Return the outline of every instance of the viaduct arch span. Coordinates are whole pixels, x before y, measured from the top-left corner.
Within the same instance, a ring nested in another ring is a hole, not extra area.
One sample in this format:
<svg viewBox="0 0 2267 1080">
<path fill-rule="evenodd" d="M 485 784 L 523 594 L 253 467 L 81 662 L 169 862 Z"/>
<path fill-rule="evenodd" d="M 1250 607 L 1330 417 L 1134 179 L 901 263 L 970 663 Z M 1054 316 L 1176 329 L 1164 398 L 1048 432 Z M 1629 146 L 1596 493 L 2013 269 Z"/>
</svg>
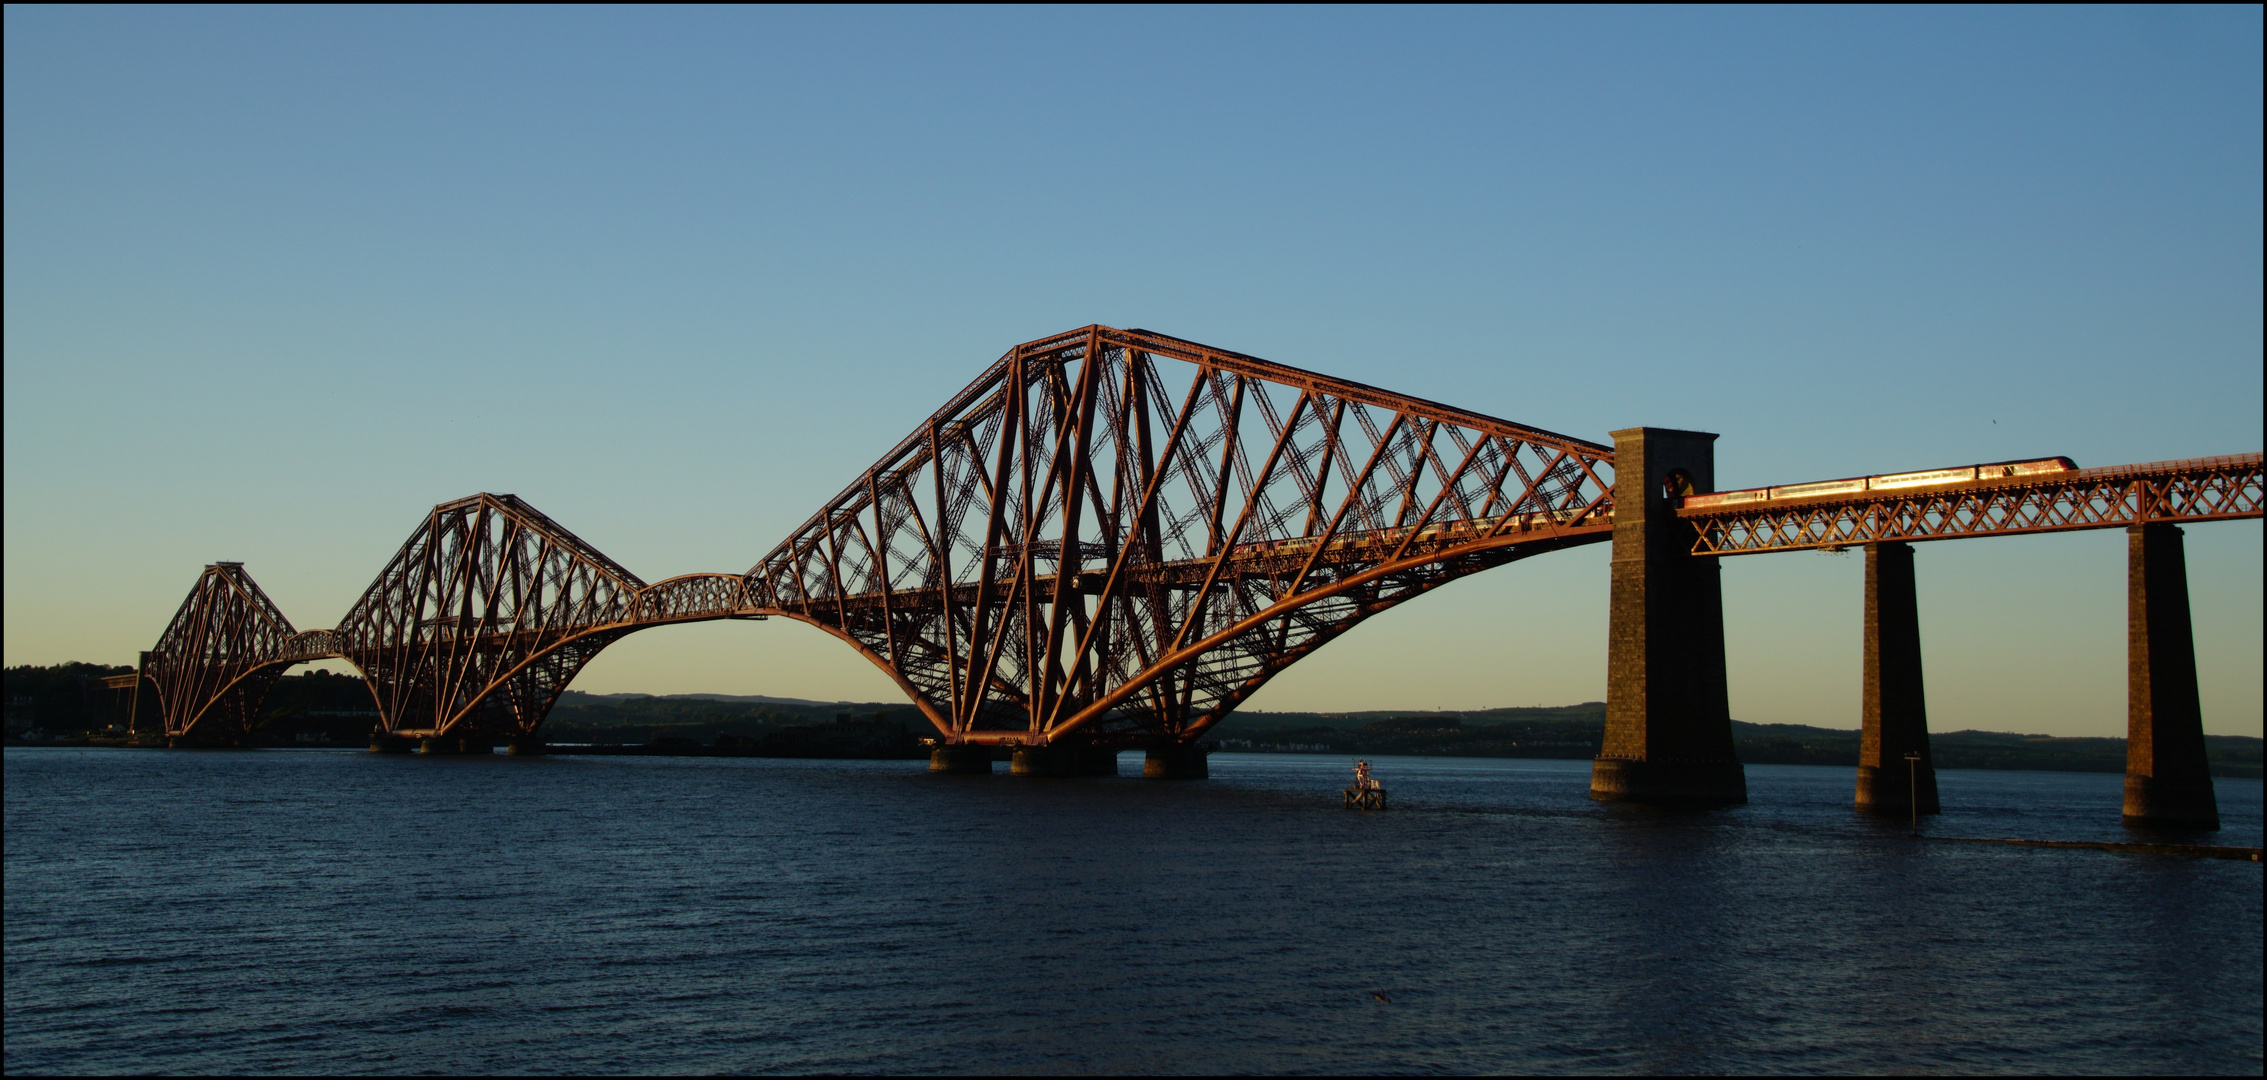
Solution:
<svg viewBox="0 0 2267 1080">
<path fill-rule="evenodd" d="M 381 739 L 422 740 L 429 748 L 532 744 L 558 695 L 599 650 L 639 629 L 680 622 L 787 617 L 825 629 L 889 674 L 936 729 L 939 769 L 988 769 L 993 746 L 1013 746 L 1049 771 L 1081 771 L 1103 753 L 1145 747 L 1162 775 L 1202 775 L 1198 739 L 1273 676 L 1370 616 L 1461 577 L 1536 554 L 1602 541 L 1614 543 L 1608 734 L 1592 788 L 1600 798 L 1742 801 L 1746 792 L 1729 738 L 1717 556 L 1860 545 L 1868 547 L 1868 751 L 1878 757 L 1924 737 L 1915 628 L 1908 676 L 1877 672 L 1876 555 L 1889 552 L 1892 623 L 1912 590 L 1907 542 L 2014 533 L 2122 526 L 2163 539 L 2171 523 L 2261 516 L 2260 454 L 2080 471 L 2063 459 L 1716 493 L 1711 434 L 1640 428 L 1617 432 L 1612 447 L 1143 330 L 1094 325 L 1020 345 L 1005 354 L 748 570 L 645 581 L 515 496 L 482 494 L 438 505 L 333 630 L 297 631 L 236 562 L 210 565 L 140 668 L 172 741 L 230 741 L 247 735 L 267 691 L 290 664 L 339 657 L 359 668 L 377 703 Z"/>
</svg>

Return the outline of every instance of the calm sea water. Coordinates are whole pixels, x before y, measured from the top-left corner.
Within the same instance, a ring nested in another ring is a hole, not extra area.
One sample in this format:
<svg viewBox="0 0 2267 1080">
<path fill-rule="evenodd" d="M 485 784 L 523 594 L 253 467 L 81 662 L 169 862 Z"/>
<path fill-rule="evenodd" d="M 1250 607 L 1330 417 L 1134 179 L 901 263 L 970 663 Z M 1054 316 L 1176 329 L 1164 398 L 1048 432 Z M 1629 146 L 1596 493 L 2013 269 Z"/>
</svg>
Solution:
<svg viewBox="0 0 2267 1080">
<path fill-rule="evenodd" d="M 2256 863 L 1920 841 L 1851 813 L 1849 769 L 1750 766 L 1751 806 L 1707 813 L 1650 812 L 1590 803 L 1585 762 L 1380 758 L 1395 809 L 1371 815 L 1338 808 L 1348 764 L 1338 758 L 1218 754 L 1209 782 L 930 777 L 922 764 L 732 759 L 425 759 L 344 752 L 146 752 L 9 748 L 5 753 L 5 1066 L 7 1072 L 1155 1071 L 2261 1072 L 2262 870 Z M 2123 840 L 2117 775 L 1945 772 L 1939 834 Z M 2261 783 L 2221 780 L 2222 844 L 2261 843 Z"/>
</svg>

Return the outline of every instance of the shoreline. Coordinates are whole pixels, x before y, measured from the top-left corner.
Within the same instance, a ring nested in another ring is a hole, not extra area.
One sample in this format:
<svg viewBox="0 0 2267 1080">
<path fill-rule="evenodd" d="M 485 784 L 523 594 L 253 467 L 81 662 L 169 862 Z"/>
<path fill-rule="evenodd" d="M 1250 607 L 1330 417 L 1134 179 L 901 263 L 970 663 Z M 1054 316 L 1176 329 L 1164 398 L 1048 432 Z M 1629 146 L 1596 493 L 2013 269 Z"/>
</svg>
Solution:
<svg viewBox="0 0 2267 1080">
<path fill-rule="evenodd" d="M 555 743 L 542 756 L 571 757 L 650 757 L 757 758 L 787 760 L 903 761 L 927 760 L 928 747 L 917 753 L 848 754 L 759 752 L 748 747 L 703 745 L 654 745 L 630 743 Z M 1592 760 L 1593 755 L 1550 754 L 1450 753 L 1386 749 L 1332 749 L 1264 750 L 1245 746 L 1229 747 L 1212 746 L 1208 753 L 1289 758 L 1413 758 L 1447 760 L 1518 760 L 1579 762 Z M 368 748 L 349 743 L 166 747 L 160 743 L 81 739 L 34 742 L 10 738 L 3 744 L 6 749 L 71 749 L 285 752 L 372 753 Z M 2066 773 L 2080 775 L 2114 775 L 2117 770 L 1938 764 L 1938 772 Z M 1742 766 L 1791 766 L 1854 770 L 1855 763 L 1808 761 L 1741 761 Z M 2262 776 L 2233 774 L 2214 769 L 2213 779 L 2262 780 Z M 507 756 L 499 748 L 494 756 Z"/>
</svg>

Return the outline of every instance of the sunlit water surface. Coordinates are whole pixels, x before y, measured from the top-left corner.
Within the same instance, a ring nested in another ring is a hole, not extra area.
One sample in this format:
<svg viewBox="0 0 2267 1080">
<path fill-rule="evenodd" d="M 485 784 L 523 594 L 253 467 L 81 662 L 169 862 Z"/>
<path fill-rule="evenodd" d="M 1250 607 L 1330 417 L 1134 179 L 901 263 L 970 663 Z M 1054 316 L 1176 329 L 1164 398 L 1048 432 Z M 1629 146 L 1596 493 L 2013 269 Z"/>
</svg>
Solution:
<svg viewBox="0 0 2267 1080">
<path fill-rule="evenodd" d="M 658 758 L 428 759 L 334 752 L 143 752 L 12 748 L 5 752 L 5 1060 L 6 1072 L 1422 1071 L 2261 1072 L 2262 884 L 2257 863 L 1924 841 L 1850 812 L 1851 770 L 1751 765 L 1749 806 L 1707 813 L 1647 812 L 1589 802 L 1586 762 L 1380 758 L 1394 808 L 1376 815 L 1339 809 L 1348 763 L 1336 757 L 1216 755 L 1209 782 L 930 777 L 921 763 Z M 2122 840 L 2117 775 L 1946 772 L 1936 834 Z M 2260 844 L 2261 783 L 2221 780 L 2222 844 Z"/>
</svg>

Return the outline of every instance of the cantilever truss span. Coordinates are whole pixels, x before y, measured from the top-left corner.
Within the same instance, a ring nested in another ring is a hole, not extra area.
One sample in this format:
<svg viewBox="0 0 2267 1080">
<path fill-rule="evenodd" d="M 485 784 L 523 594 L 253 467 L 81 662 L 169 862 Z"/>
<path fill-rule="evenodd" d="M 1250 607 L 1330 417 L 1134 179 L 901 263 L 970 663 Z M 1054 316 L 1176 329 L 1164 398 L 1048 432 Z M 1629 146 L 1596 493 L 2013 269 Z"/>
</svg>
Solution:
<svg viewBox="0 0 2267 1080">
<path fill-rule="evenodd" d="M 849 641 L 891 674 L 952 741 L 1039 743 L 1070 736 L 1123 745 L 1192 739 L 1279 671 L 1369 616 L 1459 577 L 1530 554 L 1610 536 L 1611 451 L 1601 445 L 1152 333 L 1094 326 L 1013 349 L 750 570 L 751 593 L 771 610 L 817 624 Z"/>
<path fill-rule="evenodd" d="M 948 741 L 1041 744 L 1068 737 L 1115 746 L 1192 740 L 1275 674 L 1369 616 L 1462 576 L 1531 554 L 1610 537 L 1611 450 L 1594 443 L 1149 332 L 1093 326 L 1012 349 L 745 574 L 694 574 L 649 585 L 516 497 L 485 494 L 437 506 L 335 630 L 298 634 L 233 563 L 210 568 L 144 669 L 163 690 L 167 733 L 242 732 L 277 673 L 290 663 L 340 656 L 362 669 L 388 733 L 509 738 L 532 733 L 580 666 L 621 635 L 664 623 L 780 615 L 815 624 L 851 644 L 895 679 Z"/>
<path fill-rule="evenodd" d="M 144 655 L 141 671 L 144 682 L 154 689 L 169 734 L 181 734 L 210 717 L 208 728 L 247 731 L 256 718 L 267 691 L 285 669 L 278 659 L 290 653 L 301 637 L 281 611 L 244 571 L 241 563 L 223 562 L 207 566 L 153 649 Z"/>
<path fill-rule="evenodd" d="M 1610 539 L 1614 518 L 1611 450 L 1590 442 L 1145 331 L 1092 326 L 1013 348 L 744 574 L 691 574 L 649 584 L 515 496 L 485 494 L 437 505 L 334 630 L 297 631 L 236 563 L 209 566 L 143 665 L 171 736 L 228 739 L 247 734 L 267 690 L 288 664 L 336 656 L 361 669 L 389 734 L 507 739 L 532 735 L 581 666 L 624 634 L 667 623 L 782 616 L 814 624 L 848 643 L 892 676 L 948 742 L 1038 745 L 1068 739 L 1110 747 L 1193 741 L 1273 676 L 1370 616 L 1458 578 L 1536 553 Z M 1768 500 L 1683 510 L 1699 556 L 2261 515 L 2261 455 L 2250 456 L 2071 471 L 1822 498 Z"/>
</svg>

